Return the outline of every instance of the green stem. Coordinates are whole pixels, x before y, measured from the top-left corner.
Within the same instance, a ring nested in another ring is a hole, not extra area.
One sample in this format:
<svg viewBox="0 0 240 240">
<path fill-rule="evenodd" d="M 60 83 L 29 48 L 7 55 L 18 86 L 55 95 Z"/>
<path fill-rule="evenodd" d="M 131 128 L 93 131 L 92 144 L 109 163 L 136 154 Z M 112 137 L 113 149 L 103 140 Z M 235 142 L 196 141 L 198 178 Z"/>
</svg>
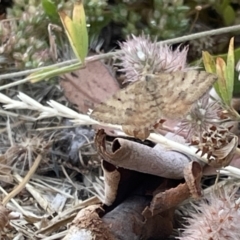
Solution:
<svg viewBox="0 0 240 240">
<path fill-rule="evenodd" d="M 175 38 L 162 41 L 161 41 L 156 44 L 173 44 L 192 40 L 204 37 L 209 36 L 217 35 L 227 33 L 238 31 L 240 31 L 240 25 L 236 25 L 234 26 L 226 27 L 197 33 Z M 77 59 L 73 59 L 75 60 L 70 60 L 59 63 L 44 67 L 37 68 L 9 74 L 4 74 L 0 75 L 0 80 L 4 79 L 8 79 L 17 77 L 24 76 L 34 73 L 38 71 L 42 71 L 46 70 L 50 68 L 58 68 L 71 65 L 71 64 L 75 64 L 79 66 L 81 65 Z M 113 57 L 115 57 L 122 54 L 124 52 L 120 50 L 119 51 L 111 52 L 103 54 L 101 54 L 89 57 L 86 58 L 86 63 L 96 61 Z M 24 78 L 24 79 L 2 86 L 0 89 L 1 90 L 14 86 L 28 82 L 30 78 Z"/>
</svg>

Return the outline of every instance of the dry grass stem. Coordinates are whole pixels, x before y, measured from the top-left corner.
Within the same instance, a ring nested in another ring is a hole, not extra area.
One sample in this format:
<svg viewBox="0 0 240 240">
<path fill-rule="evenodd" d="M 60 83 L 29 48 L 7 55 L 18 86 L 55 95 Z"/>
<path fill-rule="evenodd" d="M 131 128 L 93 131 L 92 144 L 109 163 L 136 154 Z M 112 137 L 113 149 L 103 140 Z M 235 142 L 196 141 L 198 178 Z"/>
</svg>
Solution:
<svg viewBox="0 0 240 240">
<path fill-rule="evenodd" d="M 21 191 L 22 191 L 35 172 L 39 165 L 42 159 L 42 155 L 39 154 L 35 160 L 32 166 L 27 174 L 17 187 L 2 200 L 2 204 L 5 205 L 9 202 L 9 200 L 13 198 Z"/>
</svg>

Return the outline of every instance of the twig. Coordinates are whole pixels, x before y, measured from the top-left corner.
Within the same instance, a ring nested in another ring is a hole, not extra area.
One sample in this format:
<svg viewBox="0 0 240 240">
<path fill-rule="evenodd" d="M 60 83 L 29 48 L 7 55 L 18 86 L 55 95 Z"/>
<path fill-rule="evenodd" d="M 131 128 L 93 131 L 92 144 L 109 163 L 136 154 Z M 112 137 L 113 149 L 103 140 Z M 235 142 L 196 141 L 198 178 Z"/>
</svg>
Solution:
<svg viewBox="0 0 240 240">
<path fill-rule="evenodd" d="M 231 32 L 240 31 L 240 25 L 237 25 L 228 27 L 205 31 L 184 36 L 166 40 L 158 42 L 158 44 L 176 44 L 176 43 L 188 41 L 208 36 L 218 35 Z M 47 68 L 52 67 L 60 68 L 65 66 L 69 66 L 69 65 L 78 63 L 78 59 L 72 59 L 74 60 L 69 60 L 59 63 L 43 67 L 22 71 L 20 72 L 4 74 L 0 75 L 0 80 L 14 78 L 23 76 L 28 75 L 37 71 L 49 69 Z M 86 58 L 86 62 L 91 62 L 109 58 L 119 55 L 123 53 L 120 49 L 119 51 L 111 52 L 97 55 Z M 26 82 L 25 78 L 22 80 L 18 80 L 19 84 Z M 79 68 L 81 64 L 79 62 Z M 0 88 L 1 91 L 3 89 L 1 88 Z M 9 85 L 7 84 L 8 85 L 3 85 L 5 86 Z"/>
<path fill-rule="evenodd" d="M 35 172 L 41 161 L 42 157 L 42 156 L 40 153 L 35 160 L 34 163 L 27 174 L 24 178 L 22 182 L 11 192 L 6 196 L 5 197 L 2 202 L 3 205 L 6 205 L 9 201 L 10 200 L 20 192 L 25 186 Z"/>
<path fill-rule="evenodd" d="M 19 114 L 11 112 L 10 112 L 0 109 L 0 114 L 2 115 L 3 113 L 3 115 L 15 117 L 23 120 L 34 121 L 38 120 L 37 119 L 33 117 L 27 116 L 26 116 Z"/>
</svg>

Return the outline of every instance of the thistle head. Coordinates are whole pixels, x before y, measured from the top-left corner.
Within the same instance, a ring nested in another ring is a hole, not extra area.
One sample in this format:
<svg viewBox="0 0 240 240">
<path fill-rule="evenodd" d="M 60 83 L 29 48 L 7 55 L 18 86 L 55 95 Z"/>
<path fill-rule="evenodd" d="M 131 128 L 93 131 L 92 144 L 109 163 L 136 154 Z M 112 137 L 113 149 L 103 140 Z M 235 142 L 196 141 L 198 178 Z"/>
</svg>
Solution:
<svg viewBox="0 0 240 240">
<path fill-rule="evenodd" d="M 172 50 L 170 46 L 162 44 L 158 44 L 156 41 L 152 42 L 149 36 L 143 36 L 137 37 L 133 35 L 131 39 L 128 37 L 126 42 L 121 43 L 120 46 L 123 52 L 120 65 L 122 67 L 121 71 L 125 72 L 126 79 L 125 82 L 130 82 L 137 81 L 141 75 L 148 74 L 153 74 L 161 72 L 173 72 L 179 70 L 184 71 L 188 70 L 186 62 L 187 57 L 188 47 L 183 47 L 181 50 L 179 46 L 176 50 Z"/>
<path fill-rule="evenodd" d="M 201 201 L 198 205 L 194 204 L 193 206 L 196 211 L 189 213 L 189 218 L 187 219 L 188 225 L 186 225 L 182 234 L 183 235 L 177 239 L 184 240 L 194 240 L 196 239 L 201 240 L 210 239 L 214 240 L 221 239 L 227 239 L 232 240 L 239 239 L 240 233 L 239 223 L 240 219 L 240 205 L 238 200 L 239 196 L 237 193 L 238 188 L 229 187 L 225 187 L 220 190 L 211 193 L 206 199 Z"/>
<path fill-rule="evenodd" d="M 218 102 L 214 101 L 213 102 L 210 98 L 209 92 L 200 99 L 195 103 L 191 110 L 185 118 L 178 124 L 178 128 L 179 128 L 178 132 L 182 132 L 186 137 L 187 140 L 190 141 L 196 138 L 197 138 L 201 137 L 202 133 L 207 130 L 210 126 L 215 125 L 217 126 L 220 125 L 220 120 L 219 113 L 220 115 L 222 109 Z"/>
</svg>

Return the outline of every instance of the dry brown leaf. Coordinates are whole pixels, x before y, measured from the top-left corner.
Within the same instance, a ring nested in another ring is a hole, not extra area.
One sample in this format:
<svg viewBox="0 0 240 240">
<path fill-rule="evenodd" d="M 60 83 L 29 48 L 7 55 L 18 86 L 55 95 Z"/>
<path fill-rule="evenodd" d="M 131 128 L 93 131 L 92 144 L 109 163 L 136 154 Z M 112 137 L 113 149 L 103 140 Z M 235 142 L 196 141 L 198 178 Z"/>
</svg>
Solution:
<svg viewBox="0 0 240 240">
<path fill-rule="evenodd" d="M 186 168 L 184 172 L 186 181 L 184 184 L 180 184 L 176 187 L 171 188 L 165 191 L 162 191 L 158 193 L 154 196 L 152 201 L 149 207 L 146 207 L 143 213 L 146 218 L 148 218 L 155 215 L 163 212 L 170 209 L 175 208 L 182 202 L 192 196 L 196 198 L 200 196 L 201 194 L 200 184 L 202 173 L 201 167 L 199 163 L 195 162 L 191 162 Z"/>
<path fill-rule="evenodd" d="M 185 166 L 189 164 L 190 159 L 185 155 L 179 152 L 166 150 L 163 146 L 157 145 L 154 147 L 147 146 L 142 142 L 140 143 L 133 140 L 135 139 L 130 140 L 118 137 L 119 138 L 110 137 L 114 140 L 111 143 L 111 148 L 107 148 L 106 144 L 106 138 L 108 137 L 103 130 L 99 130 L 96 135 L 95 140 L 95 144 L 99 154 L 107 161 L 116 166 L 140 172 L 168 178 L 173 179 L 181 179 L 184 177 L 183 172 Z"/>
<path fill-rule="evenodd" d="M 98 104 L 111 96 L 120 89 L 118 84 L 105 65 L 100 61 L 96 61 L 94 62 L 90 62 L 86 64 L 86 68 L 78 70 L 72 73 L 66 74 L 62 77 L 62 80 L 60 84 L 63 89 L 64 89 L 64 93 L 67 99 L 78 107 L 78 111 L 85 113 L 87 112 L 89 108 L 93 109 L 96 103 Z"/>
<path fill-rule="evenodd" d="M 191 162 L 184 170 L 184 177 L 186 181 L 186 183 L 192 196 L 192 197 L 197 199 L 201 197 L 201 183 L 202 173 L 202 169 L 201 165 L 197 162 Z"/>
<path fill-rule="evenodd" d="M 184 184 L 179 184 L 178 186 L 159 193 L 154 196 L 151 203 L 149 207 L 146 207 L 144 211 L 143 212 L 143 216 L 144 214 L 145 218 L 149 218 L 155 215 L 163 212 L 167 210 L 176 208 L 179 204 L 190 197 L 190 193 L 188 187 L 185 182 Z"/>
<path fill-rule="evenodd" d="M 108 207 L 109 206 L 113 203 L 116 198 L 118 188 L 121 176 L 119 171 L 113 165 L 109 164 L 107 164 L 103 162 L 102 164 L 102 168 L 104 172 L 104 186 L 105 194 L 104 205 L 105 203 Z"/>
</svg>

